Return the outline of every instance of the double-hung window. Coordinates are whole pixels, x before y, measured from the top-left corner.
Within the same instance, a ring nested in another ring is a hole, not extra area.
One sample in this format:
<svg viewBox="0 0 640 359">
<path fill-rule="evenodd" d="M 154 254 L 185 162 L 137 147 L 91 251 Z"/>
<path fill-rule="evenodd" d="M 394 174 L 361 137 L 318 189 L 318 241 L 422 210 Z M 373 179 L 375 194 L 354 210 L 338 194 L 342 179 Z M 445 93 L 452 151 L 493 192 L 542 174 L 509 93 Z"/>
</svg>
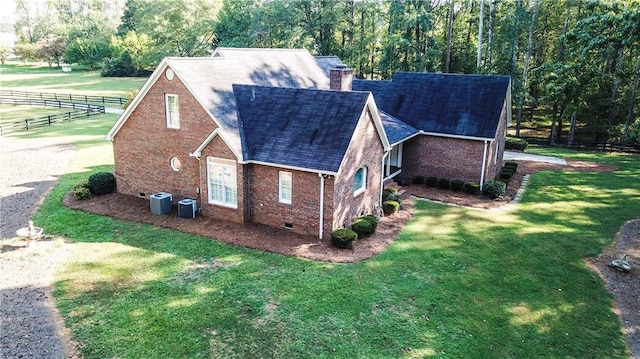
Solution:
<svg viewBox="0 0 640 359">
<path fill-rule="evenodd" d="M 179 106 L 178 95 L 174 94 L 165 94 L 166 119 L 167 127 L 170 128 L 179 129 L 180 125 Z"/>
<path fill-rule="evenodd" d="M 279 202 L 281 203 L 292 204 L 292 175 L 290 172 L 280 171 L 279 174 Z"/>
<path fill-rule="evenodd" d="M 237 185 L 236 166 L 234 161 L 210 157 L 208 157 L 207 160 L 208 184 L 208 202 L 228 207 L 237 208 Z"/>
</svg>

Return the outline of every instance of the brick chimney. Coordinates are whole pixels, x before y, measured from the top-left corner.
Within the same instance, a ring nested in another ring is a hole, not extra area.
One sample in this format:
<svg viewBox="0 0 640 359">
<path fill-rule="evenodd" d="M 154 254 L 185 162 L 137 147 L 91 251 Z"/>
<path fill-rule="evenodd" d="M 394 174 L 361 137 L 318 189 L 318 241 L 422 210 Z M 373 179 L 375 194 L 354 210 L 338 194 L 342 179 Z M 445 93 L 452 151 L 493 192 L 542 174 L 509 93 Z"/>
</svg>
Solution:
<svg viewBox="0 0 640 359">
<path fill-rule="evenodd" d="M 334 90 L 345 91 L 352 91 L 353 70 L 348 68 L 343 65 L 339 65 L 334 68 L 329 70 L 330 84 L 330 89 Z"/>
</svg>

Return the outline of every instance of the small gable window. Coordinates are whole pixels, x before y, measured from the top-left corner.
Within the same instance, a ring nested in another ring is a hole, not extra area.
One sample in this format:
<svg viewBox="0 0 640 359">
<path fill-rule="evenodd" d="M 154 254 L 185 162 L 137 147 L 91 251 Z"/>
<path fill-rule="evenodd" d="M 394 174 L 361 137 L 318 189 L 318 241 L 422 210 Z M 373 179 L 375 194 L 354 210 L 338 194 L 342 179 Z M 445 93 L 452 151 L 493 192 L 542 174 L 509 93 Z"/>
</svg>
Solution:
<svg viewBox="0 0 640 359">
<path fill-rule="evenodd" d="M 210 157 L 207 158 L 208 192 L 208 199 L 209 203 L 228 207 L 237 208 L 237 185 L 236 166 L 234 161 Z"/>
<path fill-rule="evenodd" d="M 366 167 L 360 167 L 355 174 L 354 179 L 354 195 L 357 195 L 361 193 L 366 189 L 366 185 L 367 171 Z"/>
<path fill-rule="evenodd" d="M 180 127 L 179 106 L 178 95 L 172 94 L 166 94 L 165 97 L 166 113 L 166 117 L 167 127 L 170 128 L 179 129 Z"/>
<path fill-rule="evenodd" d="M 280 171 L 279 174 L 279 203 L 292 204 L 292 175 L 290 172 Z"/>
</svg>

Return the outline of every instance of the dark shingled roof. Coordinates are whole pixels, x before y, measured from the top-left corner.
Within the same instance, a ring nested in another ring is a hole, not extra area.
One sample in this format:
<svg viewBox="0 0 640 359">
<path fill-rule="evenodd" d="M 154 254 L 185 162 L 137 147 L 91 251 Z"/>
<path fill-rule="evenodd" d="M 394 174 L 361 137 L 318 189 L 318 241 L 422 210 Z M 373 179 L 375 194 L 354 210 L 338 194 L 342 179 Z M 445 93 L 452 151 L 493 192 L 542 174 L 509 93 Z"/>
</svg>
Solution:
<svg viewBox="0 0 640 359">
<path fill-rule="evenodd" d="M 337 172 L 339 168 L 370 95 L 368 92 L 346 92 L 310 89 L 270 87 L 250 85 L 233 85 L 242 132 L 244 155 L 246 160 L 272 163 L 278 165 L 295 167 L 320 171 Z"/>
<path fill-rule="evenodd" d="M 392 81 L 379 81 L 353 80 L 353 90 L 371 91 L 379 108 L 409 125 L 423 131 L 451 135 L 494 139 L 511 79 L 506 76 L 468 75 L 400 72 L 395 74 Z"/>
<path fill-rule="evenodd" d="M 388 140 L 391 145 L 394 145 L 401 142 L 407 138 L 412 136 L 419 132 L 419 130 L 380 110 L 379 113 L 384 130 L 387 136 Z"/>
</svg>

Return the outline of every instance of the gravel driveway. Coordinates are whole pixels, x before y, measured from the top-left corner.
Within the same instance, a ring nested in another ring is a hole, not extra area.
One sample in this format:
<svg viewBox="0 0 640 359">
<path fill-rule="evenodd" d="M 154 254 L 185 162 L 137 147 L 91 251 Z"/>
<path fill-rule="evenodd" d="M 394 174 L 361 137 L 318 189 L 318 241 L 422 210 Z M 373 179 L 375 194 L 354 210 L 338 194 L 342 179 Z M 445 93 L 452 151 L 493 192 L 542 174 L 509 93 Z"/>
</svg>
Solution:
<svg viewBox="0 0 640 359">
<path fill-rule="evenodd" d="M 70 160 L 75 152 L 75 146 L 63 143 L 64 139 L 57 138 L 33 139 L 18 139 L 11 137 L 0 137 L 0 243 L 3 247 L 0 256 L 0 358 L 71 358 L 78 357 L 74 346 L 69 342 L 67 331 L 60 316 L 55 307 L 51 294 L 54 271 L 58 264 L 66 258 L 68 251 L 67 245 L 60 240 L 47 239 L 27 242 L 14 238 L 16 230 L 26 225 L 32 213 L 53 185 L 59 176 L 64 173 Z"/>
</svg>

